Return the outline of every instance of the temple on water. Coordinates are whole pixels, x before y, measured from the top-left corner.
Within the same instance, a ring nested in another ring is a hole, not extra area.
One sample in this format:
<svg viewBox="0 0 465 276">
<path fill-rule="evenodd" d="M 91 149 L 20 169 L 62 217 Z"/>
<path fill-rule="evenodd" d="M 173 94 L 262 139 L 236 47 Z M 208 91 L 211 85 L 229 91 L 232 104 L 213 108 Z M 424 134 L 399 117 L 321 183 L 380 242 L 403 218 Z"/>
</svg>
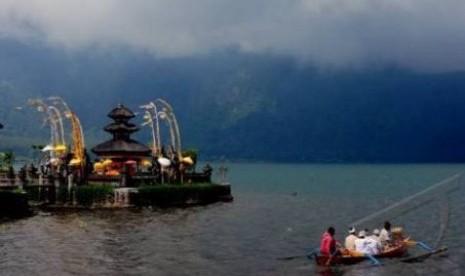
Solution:
<svg viewBox="0 0 465 276">
<path fill-rule="evenodd" d="M 201 172 L 196 172 L 197 154 L 195 150 L 181 150 L 179 130 L 172 107 L 165 100 L 159 99 L 141 107 L 145 109 L 144 124 L 151 127 L 153 140 L 150 147 L 130 137 L 139 130 L 138 126 L 131 122 L 137 115 L 121 103 L 106 115 L 112 120 L 102 129 L 112 135 L 110 139 L 94 146 L 91 150 L 97 156 L 93 163 L 85 150 L 82 128 L 76 115 L 64 104 L 67 110 L 60 112 L 57 108 L 54 113 L 46 114 L 51 124 L 57 122 L 62 123 L 61 117 L 69 118 L 73 127 L 73 145 L 69 149 L 66 145 L 63 132 L 61 139 L 57 139 L 61 125 L 51 125 L 52 132 L 50 145 L 39 148 L 42 154 L 39 162 L 39 170 L 36 166 L 24 167 L 18 172 L 18 177 L 10 177 L 9 181 L 13 188 L 20 187 L 28 193 L 27 197 L 46 206 L 53 206 L 57 204 L 62 207 L 79 206 L 121 207 L 130 206 L 186 206 L 232 200 L 230 186 L 223 179 L 220 185 L 211 182 L 212 168 L 208 165 L 204 166 Z M 166 152 L 160 138 L 159 121 L 166 121 L 170 137 Z M 44 110 L 53 109 L 40 101 L 36 100 Z"/>
<path fill-rule="evenodd" d="M 93 172 L 87 177 L 87 181 L 92 184 L 104 184 L 111 183 L 115 186 L 123 187 L 130 186 L 136 186 L 146 183 L 170 183 L 211 182 L 211 167 L 206 166 L 201 173 L 195 172 L 195 157 L 187 156 L 183 158 L 181 152 L 171 152 L 167 155 L 164 150 L 157 151 L 131 138 L 131 134 L 136 132 L 140 129 L 135 125 L 129 121 L 136 116 L 133 111 L 121 104 L 120 104 L 108 113 L 108 117 L 114 121 L 104 127 L 104 130 L 112 135 L 111 139 L 97 145 L 92 148 L 92 152 L 97 156 L 97 161 L 93 163 Z"/>
</svg>

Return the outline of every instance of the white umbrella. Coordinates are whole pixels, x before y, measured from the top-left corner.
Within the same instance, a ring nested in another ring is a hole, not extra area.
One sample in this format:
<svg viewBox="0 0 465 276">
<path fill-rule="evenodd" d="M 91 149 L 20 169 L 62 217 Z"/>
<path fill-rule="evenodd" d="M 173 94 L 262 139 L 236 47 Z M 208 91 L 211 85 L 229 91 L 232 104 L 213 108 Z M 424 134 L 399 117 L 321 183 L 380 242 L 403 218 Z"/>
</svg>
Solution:
<svg viewBox="0 0 465 276">
<path fill-rule="evenodd" d="M 54 149 L 55 148 L 51 145 L 49 145 L 45 146 L 42 150 L 44 152 L 49 151 L 53 151 Z"/>
<path fill-rule="evenodd" d="M 170 165 L 171 163 L 172 162 L 168 159 L 164 157 L 161 157 L 157 159 L 157 161 L 162 167 L 166 167 Z"/>
</svg>

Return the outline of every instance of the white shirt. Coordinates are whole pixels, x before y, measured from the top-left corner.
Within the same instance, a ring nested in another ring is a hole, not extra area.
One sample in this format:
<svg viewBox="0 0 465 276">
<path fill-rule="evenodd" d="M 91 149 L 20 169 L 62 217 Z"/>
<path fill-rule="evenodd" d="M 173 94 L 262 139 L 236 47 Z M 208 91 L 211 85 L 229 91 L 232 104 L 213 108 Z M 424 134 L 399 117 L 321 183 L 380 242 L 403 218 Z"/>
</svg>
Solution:
<svg viewBox="0 0 465 276">
<path fill-rule="evenodd" d="M 372 255 L 376 255 L 381 253 L 382 247 L 381 243 L 377 238 L 379 237 L 375 236 L 371 236 L 366 238 L 367 242 L 368 242 L 367 247 L 367 251 Z"/>
<path fill-rule="evenodd" d="M 383 228 L 380 232 L 379 239 L 382 245 L 386 244 L 387 242 L 391 240 L 391 237 L 390 232 Z"/>
<path fill-rule="evenodd" d="M 351 234 L 345 238 L 345 244 L 344 244 L 346 249 L 351 250 L 355 250 L 355 240 L 359 237 L 355 236 L 357 235 Z"/>
<path fill-rule="evenodd" d="M 365 238 L 357 238 L 355 241 L 355 249 L 358 253 L 359 252 L 366 254 L 370 254 L 368 246 L 369 245 L 369 241 Z"/>
<path fill-rule="evenodd" d="M 378 242 L 380 241 L 380 239 L 379 235 L 372 235 L 368 237 Z"/>
</svg>

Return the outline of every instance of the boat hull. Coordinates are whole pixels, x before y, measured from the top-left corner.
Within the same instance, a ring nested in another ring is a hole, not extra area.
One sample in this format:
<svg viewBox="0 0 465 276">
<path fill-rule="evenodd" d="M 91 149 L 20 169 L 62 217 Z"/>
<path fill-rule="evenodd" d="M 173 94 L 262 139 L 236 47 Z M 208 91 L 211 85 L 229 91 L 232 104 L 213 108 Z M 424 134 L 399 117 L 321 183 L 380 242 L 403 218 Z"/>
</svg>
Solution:
<svg viewBox="0 0 465 276">
<path fill-rule="evenodd" d="M 338 264 L 347 265 L 355 264 L 368 259 L 368 258 L 358 253 L 359 254 L 342 254 L 333 256 L 329 255 L 316 255 L 315 259 L 317 264 L 323 266 L 340 265 Z M 391 258 L 402 257 L 406 253 L 408 248 L 408 244 L 403 243 L 399 245 L 374 256 L 372 257 L 379 258 Z"/>
</svg>

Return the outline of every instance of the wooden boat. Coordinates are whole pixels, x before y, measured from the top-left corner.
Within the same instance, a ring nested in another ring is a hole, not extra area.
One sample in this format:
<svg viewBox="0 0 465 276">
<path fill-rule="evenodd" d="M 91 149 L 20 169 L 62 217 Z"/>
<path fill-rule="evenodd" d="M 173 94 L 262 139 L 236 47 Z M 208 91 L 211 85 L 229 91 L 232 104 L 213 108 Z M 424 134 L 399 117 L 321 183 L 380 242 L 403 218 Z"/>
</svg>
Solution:
<svg viewBox="0 0 465 276">
<path fill-rule="evenodd" d="M 349 265 L 358 263 L 365 260 L 369 260 L 369 258 L 365 256 L 361 253 L 350 253 L 343 250 L 341 254 L 333 256 L 329 255 L 325 255 L 319 254 L 315 256 L 316 263 L 321 266 L 327 266 L 343 264 L 344 265 Z M 408 242 L 400 242 L 399 244 L 386 250 L 379 254 L 372 256 L 377 259 L 380 258 L 391 258 L 402 257 L 406 253 L 409 246 Z"/>
</svg>

